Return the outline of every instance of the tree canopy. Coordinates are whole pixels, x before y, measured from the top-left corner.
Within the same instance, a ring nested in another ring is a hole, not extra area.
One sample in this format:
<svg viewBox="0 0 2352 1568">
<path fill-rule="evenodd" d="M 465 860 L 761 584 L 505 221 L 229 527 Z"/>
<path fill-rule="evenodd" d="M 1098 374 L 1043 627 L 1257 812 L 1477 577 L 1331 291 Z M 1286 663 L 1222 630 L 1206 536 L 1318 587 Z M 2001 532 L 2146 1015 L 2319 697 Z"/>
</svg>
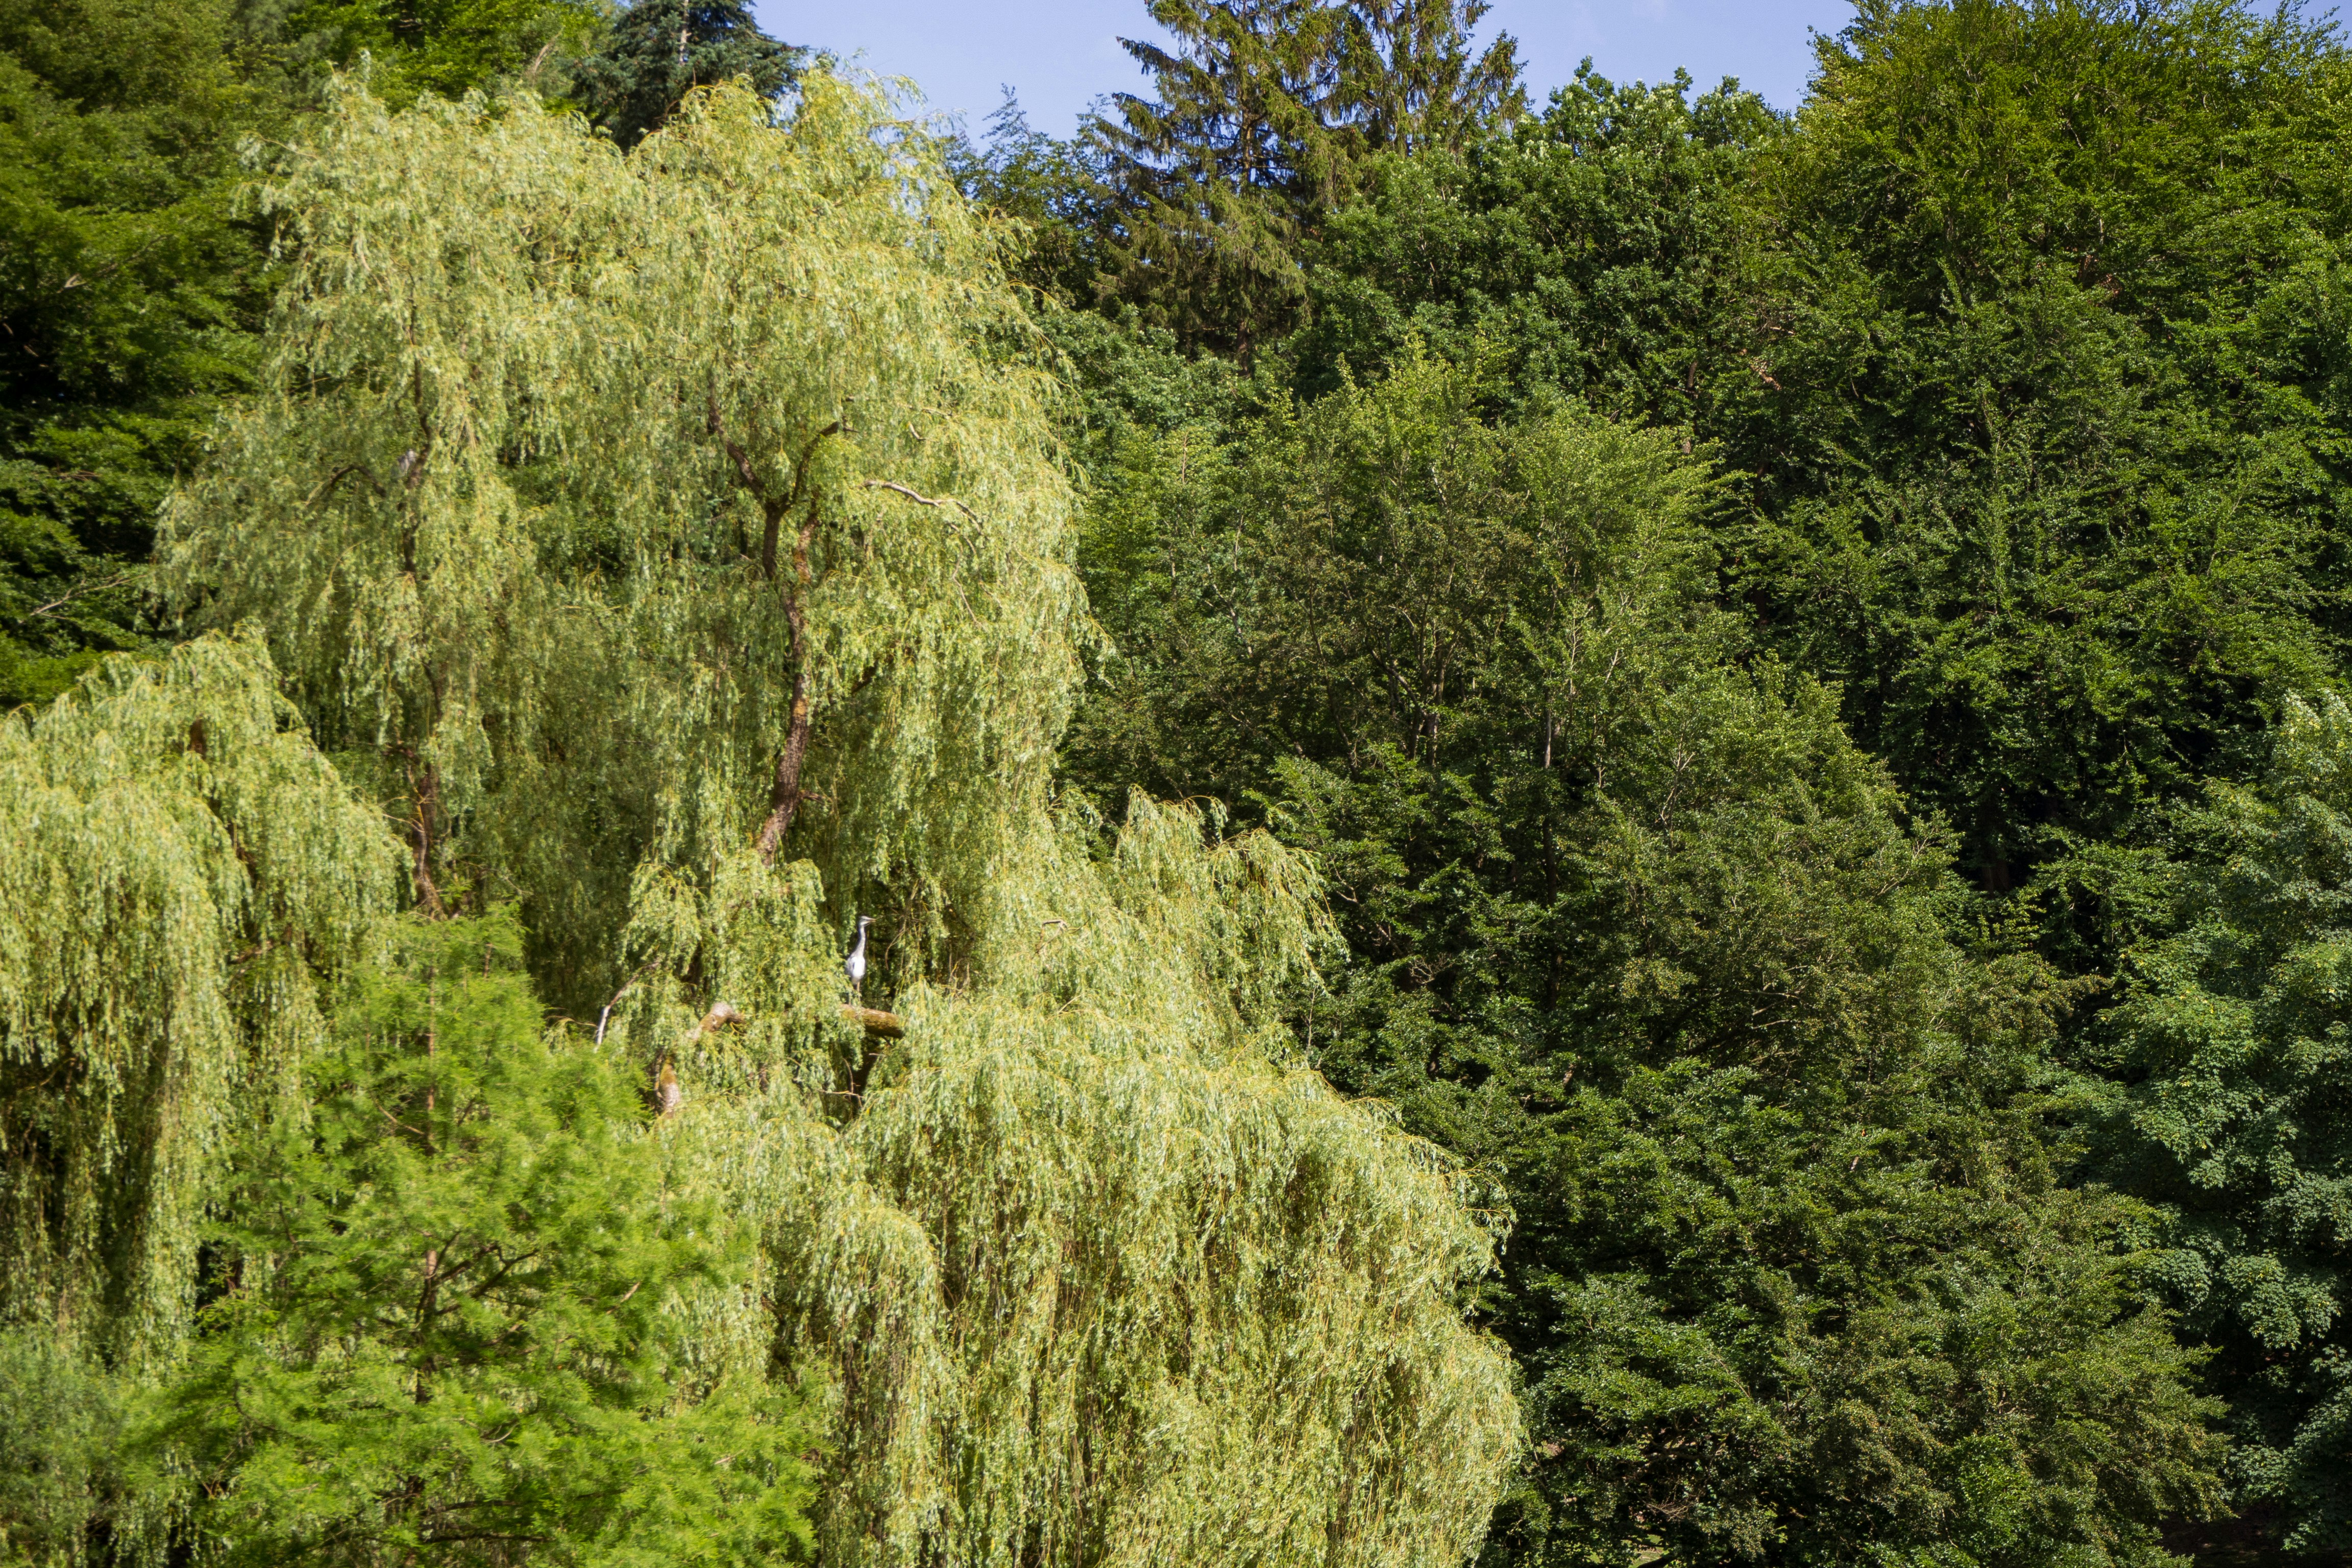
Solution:
<svg viewBox="0 0 2352 1568">
<path fill-rule="evenodd" d="M 909 89 L 765 35 L 734 1 L 321 0 L 287 6 L 22 0 L 0 17 L 0 1558 L 60 1568 L 257 1563 L 1426 1565 L 1546 1568 L 2174 1568 L 2227 1537 L 2259 1556 L 2347 1548 L 2345 907 L 2347 57 L 2334 19 L 2214 0 L 1863 0 L 1791 107 L 1725 81 L 1536 80 L 1475 0 L 1150 0 L 1122 30 L 1139 75 L 1057 139 L 1005 103 L 971 135 Z"/>
</svg>

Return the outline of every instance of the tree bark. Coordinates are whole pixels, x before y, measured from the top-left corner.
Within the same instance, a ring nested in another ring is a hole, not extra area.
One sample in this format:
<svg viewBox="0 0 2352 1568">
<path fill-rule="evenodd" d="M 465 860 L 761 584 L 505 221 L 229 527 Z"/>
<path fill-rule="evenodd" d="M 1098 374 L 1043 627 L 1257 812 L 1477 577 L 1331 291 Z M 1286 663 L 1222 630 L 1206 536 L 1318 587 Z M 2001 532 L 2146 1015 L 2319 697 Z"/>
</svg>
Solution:
<svg viewBox="0 0 2352 1568">
<path fill-rule="evenodd" d="M 809 466 L 820 443 L 845 429 L 838 420 L 812 436 L 795 467 L 791 491 L 776 498 L 741 447 L 728 436 L 715 396 L 708 404 L 707 426 L 726 452 L 743 488 L 761 508 L 763 525 L 759 565 L 763 580 L 777 584 L 790 637 L 789 654 L 793 666 L 793 694 L 784 743 L 777 757 L 770 794 L 770 809 L 754 843 L 763 863 L 772 864 L 782 847 L 804 796 L 800 784 L 809 747 L 813 716 L 804 591 L 814 585 L 809 553 L 818 524 L 818 498 L 809 493 Z M 794 535 L 789 579 L 782 574 L 779 559 L 783 522 L 803 501 L 806 507 Z"/>
</svg>

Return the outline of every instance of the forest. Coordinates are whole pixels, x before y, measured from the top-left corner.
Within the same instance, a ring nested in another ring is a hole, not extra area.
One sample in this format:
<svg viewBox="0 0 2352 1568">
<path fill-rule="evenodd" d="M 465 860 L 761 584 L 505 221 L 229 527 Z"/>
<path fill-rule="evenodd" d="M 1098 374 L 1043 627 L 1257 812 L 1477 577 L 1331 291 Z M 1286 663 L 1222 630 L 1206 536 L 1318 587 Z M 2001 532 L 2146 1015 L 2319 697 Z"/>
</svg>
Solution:
<svg viewBox="0 0 2352 1568">
<path fill-rule="evenodd" d="M 1540 100 L 1483 0 L 1118 0 L 1134 68 L 1062 140 L 1005 104 L 979 125 L 931 112 L 914 85 L 763 33 L 743 0 L 0 0 L 0 1563 L 34 1568 L 637 1568 L 816 1563 L 830 1568 L 2098 1568 L 2338 1561 L 2352 1535 L 2352 59 L 2333 14 L 2219 0 L 1858 0 L 1788 113 L 1738 85 L 1575 79 Z"/>
</svg>

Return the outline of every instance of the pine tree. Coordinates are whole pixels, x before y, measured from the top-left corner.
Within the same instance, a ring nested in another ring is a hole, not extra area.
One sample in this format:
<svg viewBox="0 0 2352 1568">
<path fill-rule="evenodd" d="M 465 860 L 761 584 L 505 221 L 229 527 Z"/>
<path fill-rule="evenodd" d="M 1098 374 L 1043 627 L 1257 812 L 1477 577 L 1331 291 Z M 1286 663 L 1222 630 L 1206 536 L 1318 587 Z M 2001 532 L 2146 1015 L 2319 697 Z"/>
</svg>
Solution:
<svg viewBox="0 0 2352 1568">
<path fill-rule="evenodd" d="M 762 98 L 775 98 L 798 78 L 807 52 L 764 35 L 744 0 L 636 0 L 620 12 L 603 47 L 576 67 L 577 91 L 594 120 L 625 148 L 667 121 L 692 89 L 740 79 Z"/>
<path fill-rule="evenodd" d="M 1150 16 L 1177 40 L 1172 51 L 1144 40 L 1121 43 L 1152 78 L 1157 98 L 1116 94 L 1113 114 L 1092 116 L 1086 128 L 1118 199 L 1121 231 L 1113 293 L 1139 302 L 1189 342 L 1234 351 L 1246 363 L 1254 346 L 1291 321 L 1304 295 L 1300 247 L 1324 212 L 1353 194 L 1360 163 L 1370 152 L 1456 144 L 1521 107 L 1514 42 L 1505 34 L 1472 64 L 1467 37 L 1487 8 L 1475 0 L 1353 4 L 1319 0 L 1153 0 Z"/>
<path fill-rule="evenodd" d="M 1473 57 L 1472 35 L 1492 8 L 1486 0 L 1353 0 L 1344 26 L 1339 97 L 1347 121 L 1367 150 L 1408 154 L 1462 150 L 1495 130 L 1517 120 L 1526 106 L 1514 38 L 1500 34 Z"/>
</svg>

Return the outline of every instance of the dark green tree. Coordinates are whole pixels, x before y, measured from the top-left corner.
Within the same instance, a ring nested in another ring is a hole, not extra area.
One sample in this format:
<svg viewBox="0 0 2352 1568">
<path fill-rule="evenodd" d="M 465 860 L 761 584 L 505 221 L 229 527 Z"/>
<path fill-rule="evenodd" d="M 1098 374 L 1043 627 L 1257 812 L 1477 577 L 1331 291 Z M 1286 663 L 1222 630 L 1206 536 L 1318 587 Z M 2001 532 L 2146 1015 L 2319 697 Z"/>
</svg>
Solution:
<svg viewBox="0 0 2352 1568">
<path fill-rule="evenodd" d="M 761 31 L 744 0 L 635 0 L 614 19 L 604 46 L 577 67 L 577 91 L 592 118 L 625 148 L 664 123 L 693 88 L 741 79 L 761 98 L 775 98 L 796 79 L 807 55 L 803 49 L 777 41 Z"/>
<path fill-rule="evenodd" d="M 7 0 L 0 5 L 0 707 L 53 697 L 108 651 L 156 649 L 173 635 L 143 588 L 157 510 L 173 483 L 200 464 L 205 432 L 226 398 L 245 388 L 258 355 L 257 333 L 276 282 L 268 226 L 252 212 L 240 148 L 248 136 L 280 144 L 310 106 L 325 67 L 373 56 L 373 81 L 394 101 L 428 90 L 454 95 L 559 56 L 562 39 L 582 37 L 592 13 L 572 0 L 356 0 L 283 8 L 213 0 Z"/>
<path fill-rule="evenodd" d="M 1687 426 L 1705 418 L 1715 363 L 1736 350 L 1756 225 L 1748 191 L 1756 154 L 1784 129 L 1760 100 L 1728 82 L 1694 100 L 1686 77 L 1657 88 L 1612 83 L 1587 64 L 1539 114 L 1472 145 L 1374 159 L 1364 173 L 1361 197 L 1324 222 L 1307 278 L 1309 322 L 1292 345 L 1297 386 L 1317 395 L 1337 384 L 1343 364 L 1360 375 L 1377 374 L 1415 338 L 1452 359 L 1482 361 L 1503 405 L 1524 408 L 1564 394 L 1612 416 Z"/>
<path fill-rule="evenodd" d="M 203 431 L 224 394 L 242 385 L 256 353 L 248 331 L 266 301 L 269 276 L 262 248 L 233 212 L 238 137 L 271 123 L 275 104 L 238 67 L 243 40 L 227 0 L 180 4 L 15 0 L 0 7 L 0 706 L 53 696 L 106 650 L 153 647 L 160 634 L 141 587 L 157 509 L 175 476 L 196 462 Z"/>
<path fill-rule="evenodd" d="M 1514 38 L 1501 33 L 1481 49 L 1471 37 L 1492 8 L 1487 0 L 1352 0 L 1342 17 L 1338 100 L 1341 121 L 1362 149 L 1406 153 L 1459 149 L 1520 113 L 1525 102 Z"/>
<path fill-rule="evenodd" d="M 1835 1563 L 1946 1560 L 1992 1564 L 2156 1561 L 2155 1520 L 2213 1501 L 2218 1454 L 2183 1352 L 2133 1273 L 2134 1205 L 2063 1188 L 2043 1125 L 2056 1080 L 2047 1047 L 2070 994 L 2011 930 L 1979 930 L 1939 840 L 1909 824 L 1900 794 L 1839 729 L 1833 692 L 1755 659 L 1745 629 L 1709 602 L 1719 480 L 1674 434 L 1566 414 L 1482 422 L 1493 388 L 1441 363 L 1410 356 L 1387 381 L 1246 423 L 1223 442 L 1199 429 L 1127 441 L 1124 468 L 1097 494 L 1082 557 L 1096 609 L 1121 651 L 1073 733 L 1076 773 L 1222 795 L 1318 851 L 1354 960 L 1309 1030 L 1322 1070 L 1502 1180 L 1516 1222 L 1486 1311 L 1520 1360 L 1533 1462 L 1490 1547 L 1498 1561 Z"/>
<path fill-rule="evenodd" d="M 1328 0 L 1151 0 L 1150 13 L 1176 46 L 1121 40 L 1152 79 L 1156 98 L 1115 94 L 1110 113 L 1093 115 L 1085 128 L 1118 212 L 1108 294 L 1141 306 L 1150 321 L 1173 329 L 1186 344 L 1232 352 L 1246 364 L 1256 346 L 1290 323 L 1305 298 L 1300 247 L 1326 210 L 1351 195 L 1363 156 L 1379 147 L 1455 146 L 1517 112 L 1522 102 L 1513 41 L 1504 34 L 1473 60 L 1469 35 L 1487 8 L 1475 0 L 1353 5 Z"/>
<path fill-rule="evenodd" d="M 2352 709 L 2332 696 L 2313 706 L 2289 702 L 2267 773 L 2251 785 L 2221 784 L 2171 819 L 2167 845 L 2136 870 L 2147 931 L 2127 952 L 2119 1002 L 2093 1034 L 2093 1060 L 2113 1079 L 2100 1152 L 2102 1173 L 2161 1205 L 2170 1252 L 2159 1273 L 2190 1335 L 2216 1348 L 2215 1383 L 2229 1394 L 2240 1498 L 2274 1513 L 2288 1549 L 2352 1547 L 2352 1477 L 2344 1461 L 2352 1439 Z"/>
<path fill-rule="evenodd" d="M 978 205 L 1013 220 L 1022 226 L 1014 247 L 1014 275 L 1064 309 L 1092 303 L 1104 264 L 1102 247 L 1109 226 L 1107 205 L 1111 192 L 1100 180 L 1085 142 L 1058 140 L 1034 129 L 1009 89 L 1003 101 L 987 119 L 981 140 L 959 139 L 951 148 L 951 169 L 964 195 Z"/>
<path fill-rule="evenodd" d="M 383 963 L 361 974 L 338 1014 L 335 1044 L 305 1066 L 303 1089 L 239 1157 L 215 1246 L 226 1262 L 185 1371 L 161 1394 L 146 1443 L 191 1469 L 202 1493 L 195 1528 L 234 1563 L 719 1564 L 790 1560 L 805 1542 L 809 1433 L 793 1401 L 708 1341 L 696 1305 L 706 1293 L 742 1289 L 755 1237 L 669 1184 L 633 1072 L 560 1027 L 551 1037 L 520 966 L 520 933 L 507 914 L 478 920 L 402 924 Z"/>
<path fill-rule="evenodd" d="M 1797 125 L 1760 166 L 1763 254 L 1738 353 L 1716 355 L 1701 426 L 1752 479 L 1753 523 L 1732 535 L 1728 574 L 1783 656 L 1840 686 L 1849 728 L 1958 832 L 1961 863 L 1987 889 L 2004 889 L 2071 845 L 2110 837 L 2209 774 L 2244 776 L 2261 765 L 2263 723 L 2287 691 L 2323 683 L 2341 654 L 2352 380 L 2346 379 L 2348 64 L 2337 32 L 2288 6 L 2269 17 L 2213 0 L 2160 4 L 1874 4 L 1821 53 L 1821 74 Z"/>
</svg>

